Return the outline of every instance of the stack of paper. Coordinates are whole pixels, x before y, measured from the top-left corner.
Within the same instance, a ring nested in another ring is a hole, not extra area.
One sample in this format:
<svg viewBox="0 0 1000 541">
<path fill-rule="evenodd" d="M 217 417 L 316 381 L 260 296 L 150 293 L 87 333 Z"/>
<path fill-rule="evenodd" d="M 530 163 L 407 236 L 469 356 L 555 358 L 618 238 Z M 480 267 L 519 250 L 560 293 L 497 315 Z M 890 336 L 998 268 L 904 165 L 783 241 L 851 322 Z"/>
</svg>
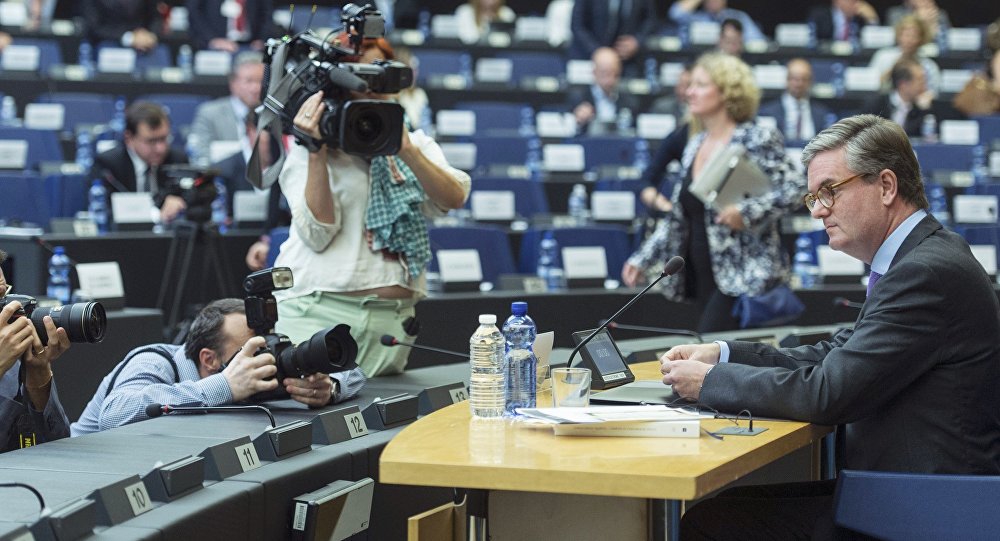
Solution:
<svg viewBox="0 0 1000 541">
<path fill-rule="evenodd" d="M 556 435 L 584 436 L 667 437 L 688 437 L 695 438 L 699 436 L 701 415 L 695 411 L 665 406 L 648 405 L 644 406 L 596 406 L 576 408 L 567 407 L 555 408 L 519 408 L 520 420 L 527 424 L 552 426 Z"/>
</svg>

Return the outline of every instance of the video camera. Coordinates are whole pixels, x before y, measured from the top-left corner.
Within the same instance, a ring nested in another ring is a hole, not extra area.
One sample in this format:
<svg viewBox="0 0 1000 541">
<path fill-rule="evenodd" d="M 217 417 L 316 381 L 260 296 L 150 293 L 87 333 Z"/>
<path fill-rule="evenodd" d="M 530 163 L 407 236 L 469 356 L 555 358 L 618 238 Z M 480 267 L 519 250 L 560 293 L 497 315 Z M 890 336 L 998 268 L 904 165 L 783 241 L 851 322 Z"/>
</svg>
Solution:
<svg viewBox="0 0 1000 541">
<path fill-rule="evenodd" d="M 275 114 L 282 124 L 282 132 L 295 136 L 298 142 L 314 151 L 324 144 L 359 156 L 384 156 L 398 153 L 404 128 L 403 108 L 393 101 L 371 99 L 351 99 L 351 92 L 372 92 L 392 95 L 412 85 L 413 71 L 403 63 L 395 61 L 377 61 L 371 64 L 341 62 L 347 57 L 359 55 L 364 39 L 383 37 L 385 26 L 381 13 L 369 4 L 361 7 L 348 3 L 342 10 L 341 21 L 344 25 L 322 37 L 308 29 L 294 36 L 268 41 L 264 56 L 265 70 L 263 105 Z M 315 139 L 294 127 L 293 119 L 304 102 L 311 96 L 322 89 L 325 109 L 319 121 L 320 140 Z M 342 33 L 348 38 L 349 48 L 330 41 Z M 272 73 L 280 65 L 284 73 Z"/>
<path fill-rule="evenodd" d="M 9 294 L 0 299 L 0 310 L 11 302 L 16 301 L 21 302 L 21 307 L 7 323 L 12 323 L 19 317 L 23 316 L 30 319 L 43 345 L 48 345 L 48 336 L 42 319 L 47 315 L 51 316 L 55 325 L 65 329 L 70 341 L 76 343 L 97 343 L 103 340 L 107 324 L 106 312 L 102 304 L 98 302 L 84 302 L 52 307 L 39 307 L 36 298 L 27 295 Z"/>
<path fill-rule="evenodd" d="M 161 187 L 154 196 L 154 202 L 157 207 L 161 207 L 167 195 L 173 195 L 181 197 L 186 204 L 185 217 L 189 221 L 201 224 L 211 221 L 212 215 L 211 205 L 218 193 L 214 180 L 219 174 L 216 170 L 200 168 L 185 164 L 171 164 L 161 166 L 167 179 L 166 185 Z"/>
<path fill-rule="evenodd" d="M 350 326 L 341 324 L 319 331 L 306 341 L 294 346 L 286 335 L 274 333 L 273 328 L 278 319 L 277 304 L 272 291 L 287 289 L 293 286 L 292 271 L 286 267 L 277 267 L 254 272 L 246 277 L 243 283 L 245 294 L 245 311 L 248 325 L 257 335 L 265 338 L 266 346 L 256 354 L 268 352 L 274 356 L 277 368 L 276 378 L 279 382 L 287 377 L 303 377 L 317 373 L 335 373 L 355 368 L 358 349 L 357 343 L 350 334 Z M 256 394 L 251 398 L 255 401 L 283 399 L 290 397 L 281 385 L 276 390 Z"/>
</svg>

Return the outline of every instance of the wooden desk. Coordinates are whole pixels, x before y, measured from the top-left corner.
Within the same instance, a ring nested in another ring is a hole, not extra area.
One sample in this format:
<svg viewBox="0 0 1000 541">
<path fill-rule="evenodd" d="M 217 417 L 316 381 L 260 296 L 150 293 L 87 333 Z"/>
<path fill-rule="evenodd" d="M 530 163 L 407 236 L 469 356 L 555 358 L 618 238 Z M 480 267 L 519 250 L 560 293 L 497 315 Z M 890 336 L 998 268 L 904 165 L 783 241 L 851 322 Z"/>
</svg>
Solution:
<svg viewBox="0 0 1000 541">
<path fill-rule="evenodd" d="M 758 426 L 768 427 L 768 431 L 753 437 L 728 436 L 722 441 L 703 435 L 697 439 L 675 438 L 586 438 L 556 437 L 547 429 L 528 429 L 507 421 L 496 423 L 472 422 L 468 404 L 463 402 L 445 408 L 420 419 L 403 430 L 387 445 L 380 459 L 380 481 L 386 483 L 499 490 L 607 496 L 668 500 L 668 532 L 675 537 L 680 501 L 700 498 L 798 449 L 813 445 L 812 478 L 818 478 L 818 444 L 829 428 L 797 422 L 757 421 Z M 637 379 L 659 379 L 658 362 L 632 365 Z M 724 420 L 703 420 L 703 427 L 712 431 L 732 423 Z"/>
</svg>

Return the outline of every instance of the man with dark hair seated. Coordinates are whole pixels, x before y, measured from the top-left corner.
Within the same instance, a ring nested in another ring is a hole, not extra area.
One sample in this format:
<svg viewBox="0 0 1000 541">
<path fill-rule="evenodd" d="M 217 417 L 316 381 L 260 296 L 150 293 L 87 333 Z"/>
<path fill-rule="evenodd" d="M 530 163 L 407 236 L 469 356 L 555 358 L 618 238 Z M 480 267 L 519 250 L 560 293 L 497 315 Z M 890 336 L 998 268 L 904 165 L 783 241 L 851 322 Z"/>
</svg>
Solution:
<svg viewBox="0 0 1000 541">
<path fill-rule="evenodd" d="M 243 401 L 257 393 L 276 390 L 280 383 L 292 399 L 311 407 L 321 407 L 351 398 L 358 393 L 366 379 L 359 368 L 332 374 L 314 374 L 303 378 L 287 377 L 279 383 L 274 377 L 277 371 L 273 354 L 256 352 L 266 344 L 264 338 L 255 335 L 248 326 L 243 301 L 238 299 L 220 299 L 208 305 L 196 316 L 184 345 L 156 344 L 135 349 L 104 379 L 78 421 L 71 425 L 72 436 L 95 432 L 147 419 L 146 406 L 156 403 L 183 406 L 216 406 Z"/>
</svg>

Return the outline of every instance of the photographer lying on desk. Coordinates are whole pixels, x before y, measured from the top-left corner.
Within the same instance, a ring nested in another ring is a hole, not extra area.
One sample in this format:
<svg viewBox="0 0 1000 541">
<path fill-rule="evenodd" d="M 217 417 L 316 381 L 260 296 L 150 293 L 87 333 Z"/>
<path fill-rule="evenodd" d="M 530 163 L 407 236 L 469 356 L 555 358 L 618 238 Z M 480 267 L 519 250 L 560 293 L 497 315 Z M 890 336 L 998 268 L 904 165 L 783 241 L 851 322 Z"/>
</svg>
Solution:
<svg viewBox="0 0 1000 541">
<path fill-rule="evenodd" d="M 74 437 L 147 419 L 146 406 L 156 403 L 178 406 L 217 406 L 243 401 L 262 393 L 288 392 L 285 396 L 311 407 L 321 407 L 351 398 L 358 393 L 366 380 L 358 367 L 330 374 L 318 372 L 301 378 L 286 372 L 284 377 L 275 362 L 275 354 L 257 351 L 265 346 L 265 336 L 256 336 L 248 324 L 244 302 L 238 299 L 221 299 L 208 304 L 197 316 L 183 345 L 158 344 L 134 349 L 102 382 L 78 421 L 70 426 Z M 298 348 L 283 353 L 299 353 L 308 346 L 301 343 Z M 286 357 L 278 350 L 277 357 Z"/>
<path fill-rule="evenodd" d="M 1000 319 L 997 299 L 989 278 L 962 237 L 946 229 L 929 213 L 918 162 L 903 128 L 891 121 L 870 114 L 843 119 L 817 135 L 804 149 L 802 158 L 809 177 L 805 202 L 814 219 L 822 219 L 832 247 L 871 265 L 867 298 L 854 326 L 817 345 L 778 349 L 765 345 L 734 341 L 672 347 L 662 358 L 663 381 L 681 396 L 727 412 L 749 410 L 754 416 L 775 417 L 828 425 L 842 424 L 845 454 L 837 459 L 850 469 L 921 473 L 1000 474 L 1000 395 L 995 391 L 1000 375 Z M 681 539 L 745 539 L 747 531 L 771 538 L 836 538 L 844 533 L 833 525 L 834 480 L 803 483 L 733 488 L 690 508 L 681 521 Z"/>
<path fill-rule="evenodd" d="M 23 448 L 69 436 L 69 421 L 58 398 L 50 364 L 69 348 L 70 342 L 66 329 L 56 327 L 51 316 L 46 315 L 43 320 L 48 342 L 44 346 L 32 321 L 23 315 L 23 307 L 19 301 L 4 298 L 14 287 L 7 282 L 2 269 L 0 269 L 0 337 L 0 452 Z M 0 249 L 0 263 L 7 259 L 7 254 Z"/>
</svg>

